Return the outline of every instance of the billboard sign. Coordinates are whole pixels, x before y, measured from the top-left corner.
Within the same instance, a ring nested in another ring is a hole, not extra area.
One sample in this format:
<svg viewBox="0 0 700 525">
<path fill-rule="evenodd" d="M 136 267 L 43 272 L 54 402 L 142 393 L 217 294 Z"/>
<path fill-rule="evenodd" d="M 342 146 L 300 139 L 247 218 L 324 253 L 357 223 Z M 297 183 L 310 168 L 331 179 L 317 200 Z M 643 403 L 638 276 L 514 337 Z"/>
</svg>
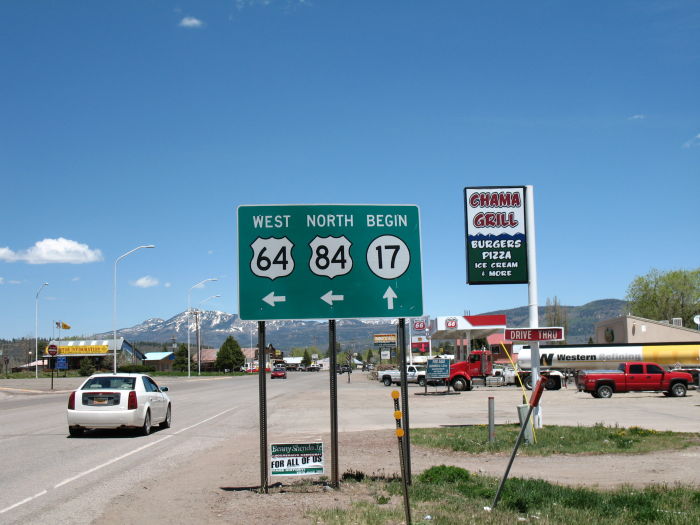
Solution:
<svg viewBox="0 0 700 525">
<path fill-rule="evenodd" d="M 381 347 L 396 347 L 397 343 L 397 338 L 396 334 L 374 334 L 373 338 L 374 342 L 374 346 Z"/>
<path fill-rule="evenodd" d="M 513 187 L 468 187 L 464 189 L 467 265 L 467 284 L 519 284 L 528 283 L 525 186 Z"/>
</svg>

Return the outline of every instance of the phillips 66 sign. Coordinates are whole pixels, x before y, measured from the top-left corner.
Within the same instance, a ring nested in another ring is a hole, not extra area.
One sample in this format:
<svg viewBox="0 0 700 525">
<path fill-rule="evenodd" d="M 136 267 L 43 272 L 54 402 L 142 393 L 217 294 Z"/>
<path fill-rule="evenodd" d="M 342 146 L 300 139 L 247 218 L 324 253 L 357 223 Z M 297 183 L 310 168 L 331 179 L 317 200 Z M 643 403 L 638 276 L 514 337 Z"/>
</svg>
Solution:
<svg viewBox="0 0 700 525">
<path fill-rule="evenodd" d="M 525 186 L 515 187 L 482 187 L 464 188 L 465 208 L 467 265 L 467 284 L 515 284 L 528 282 L 527 261 L 527 247 Z"/>
</svg>

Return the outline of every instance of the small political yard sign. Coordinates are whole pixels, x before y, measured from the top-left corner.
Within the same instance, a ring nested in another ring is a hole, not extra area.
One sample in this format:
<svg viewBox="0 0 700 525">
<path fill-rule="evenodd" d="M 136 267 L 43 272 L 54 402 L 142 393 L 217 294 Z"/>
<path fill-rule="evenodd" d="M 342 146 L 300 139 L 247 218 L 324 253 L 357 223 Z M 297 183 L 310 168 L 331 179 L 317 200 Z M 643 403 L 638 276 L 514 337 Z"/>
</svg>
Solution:
<svg viewBox="0 0 700 525">
<path fill-rule="evenodd" d="M 300 475 L 323 474 L 324 470 L 323 451 L 323 443 L 319 442 L 318 443 L 296 444 L 271 444 L 271 476 L 291 476 Z"/>
<path fill-rule="evenodd" d="M 450 377 L 450 360 L 442 358 L 427 359 L 427 365 L 426 378 L 430 380 L 431 379 L 442 379 Z"/>
</svg>

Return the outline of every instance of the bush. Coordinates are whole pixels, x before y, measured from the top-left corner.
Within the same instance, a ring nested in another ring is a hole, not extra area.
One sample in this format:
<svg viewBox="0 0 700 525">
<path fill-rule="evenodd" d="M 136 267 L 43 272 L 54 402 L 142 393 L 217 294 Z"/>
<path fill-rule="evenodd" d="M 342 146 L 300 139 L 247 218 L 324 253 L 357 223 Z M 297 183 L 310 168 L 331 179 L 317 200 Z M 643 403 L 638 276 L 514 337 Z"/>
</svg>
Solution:
<svg viewBox="0 0 700 525">
<path fill-rule="evenodd" d="M 89 376 L 95 373 L 95 366 L 92 359 L 87 356 L 80 361 L 80 365 L 79 372 L 81 376 Z"/>
<path fill-rule="evenodd" d="M 118 368 L 118 372 L 129 373 L 151 373 L 155 372 L 155 367 L 153 366 L 142 365 L 132 364 L 120 366 Z"/>
</svg>

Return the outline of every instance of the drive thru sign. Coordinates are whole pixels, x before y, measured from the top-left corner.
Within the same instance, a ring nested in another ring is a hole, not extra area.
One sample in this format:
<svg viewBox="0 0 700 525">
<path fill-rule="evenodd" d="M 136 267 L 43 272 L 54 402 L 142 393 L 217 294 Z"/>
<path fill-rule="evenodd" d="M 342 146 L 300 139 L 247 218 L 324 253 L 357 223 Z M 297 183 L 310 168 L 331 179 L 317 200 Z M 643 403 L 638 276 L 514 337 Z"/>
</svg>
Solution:
<svg viewBox="0 0 700 525">
<path fill-rule="evenodd" d="M 242 320 L 310 319 L 331 319 L 373 317 L 418 317 L 422 315 L 422 289 L 419 212 L 415 205 L 263 205 L 259 206 L 239 206 L 238 211 L 239 314 Z"/>
<path fill-rule="evenodd" d="M 506 329 L 504 335 L 505 339 L 513 341 L 557 341 L 564 340 L 564 329 L 561 327 L 544 327 L 540 328 L 518 328 Z"/>
</svg>

